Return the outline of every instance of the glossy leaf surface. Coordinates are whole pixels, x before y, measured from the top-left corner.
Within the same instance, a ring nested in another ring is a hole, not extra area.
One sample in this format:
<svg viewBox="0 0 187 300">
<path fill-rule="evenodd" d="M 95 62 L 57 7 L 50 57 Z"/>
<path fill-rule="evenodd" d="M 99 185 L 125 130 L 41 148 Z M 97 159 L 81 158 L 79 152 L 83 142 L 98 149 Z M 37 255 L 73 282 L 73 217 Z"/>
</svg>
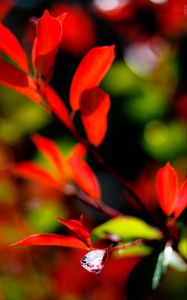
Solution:
<svg viewBox="0 0 187 300">
<path fill-rule="evenodd" d="M 110 107 L 110 100 L 109 95 L 102 91 L 100 88 L 96 87 L 96 88 L 91 89 L 84 92 L 82 96 L 80 109 L 81 113 L 81 117 L 88 139 L 90 143 L 96 146 L 99 146 L 103 140 L 105 136 L 107 129 L 107 117 Z"/>
<path fill-rule="evenodd" d="M 161 207 L 163 211 L 167 216 L 171 215 L 174 209 L 175 205 L 177 192 L 178 184 L 177 175 L 175 171 L 168 162 L 164 167 L 159 170 L 157 174 L 156 181 L 157 190 L 159 202 Z"/>
<path fill-rule="evenodd" d="M 94 87 L 98 85 L 101 81 L 110 67 L 114 59 L 114 46 L 104 46 L 102 47 L 96 47 L 90 50 L 84 57 L 80 63 L 75 73 L 71 84 L 70 93 L 70 103 L 73 110 L 77 110 L 80 108 L 80 104 L 82 93 L 86 90 Z"/>
<path fill-rule="evenodd" d="M 92 236 L 98 238 L 105 238 L 105 234 L 106 232 L 115 234 L 116 235 L 122 239 L 131 239 L 138 238 L 155 239 L 159 239 L 161 236 L 160 232 L 143 221 L 137 218 L 133 217 L 117 217 L 110 220 L 95 228 L 92 232 Z"/>
<path fill-rule="evenodd" d="M 174 213 L 175 217 L 179 217 L 179 216 L 187 206 L 187 180 L 185 180 L 179 189 L 179 190 L 176 197 L 176 202 L 174 210 Z"/>
<path fill-rule="evenodd" d="M 21 45 L 17 39 L 12 33 L 9 29 L 0 22 L 0 52 L 1 52 L 6 55 L 14 62 L 25 72 L 27 73 L 29 70 L 27 61 L 27 57 L 25 52 Z"/>
<path fill-rule="evenodd" d="M 89 233 L 86 229 L 81 221 L 77 220 L 64 220 L 60 218 L 57 218 L 58 222 L 59 222 L 64 225 L 76 234 L 76 236 L 82 240 L 86 245 L 91 246 L 90 234 Z"/>
<path fill-rule="evenodd" d="M 32 101 L 40 103 L 41 101 L 41 95 L 36 91 L 36 87 L 34 81 L 28 76 L 23 72 L 0 58 L 0 83 L 24 95 L 28 97 Z"/>
<path fill-rule="evenodd" d="M 36 74 L 39 74 L 43 76 L 47 79 L 51 75 L 51 71 L 53 67 L 54 61 L 60 44 L 62 36 L 62 25 L 60 21 L 56 18 L 52 17 L 47 10 L 46 10 L 41 18 L 38 19 L 37 24 L 37 32 L 32 51 L 32 61 Z"/>
<path fill-rule="evenodd" d="M 88 249 L 86 245 L 81 241 L 78 239 L 73 237 L 60 235 L 56 234 L 36 234 L 27 237 L 13 244 L 10 245 L 13 246 L 33 246 L 41 245 L 50 246 L 59 246 L 76 248 L 81 249 Z"/>
</svg>

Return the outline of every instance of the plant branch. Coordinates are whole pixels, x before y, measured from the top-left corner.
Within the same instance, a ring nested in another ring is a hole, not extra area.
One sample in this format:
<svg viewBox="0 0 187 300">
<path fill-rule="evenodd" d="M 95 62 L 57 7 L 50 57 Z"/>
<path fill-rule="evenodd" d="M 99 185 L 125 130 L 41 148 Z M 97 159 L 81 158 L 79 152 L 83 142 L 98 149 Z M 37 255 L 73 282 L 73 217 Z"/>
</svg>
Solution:
<svg viewBox="0 0 187 300">
<path fill-rule="evenodd" d="M 64 190 L 64 194 L 68 197 L 75 198 L 79 200 L 81 202 L 89 206 L 104 214 L 110 218 L 113 218 L 122 215 L 120 212 L 103 203 L 100 199 L 99 201 L 93 199 L 80 190 L 73 186 L 66 186 L 66 187 Z"/>
<path fill-rule="evenodd" d="M 79 142 L 83 144 L 86 148 L 94 157 L 99 164 L 109 173 L 120 183 L 123 188 L 134 200 L 141 209 L 142 210 L 146 213 L 146 214 L 150 219 L 150 213 L 144 205 L 143 202 L 137 195 L 133 190 L 128 182 L 124 180 L 124 178 L 117 173 L 106 161 L 100 154 L 95 147 L 92 146 L 88 141 L 88 140 L 81 138 L 75 128 L 71 128 L 73 129 L 70 129 L 71 133 L 78 141 Z"/>
<path fill-rule="evenodd" d="M 134 241 L 123 244 L 122 244 L 118 246 L 111 247 L 110 252 L 119 250 L 123 249 L 127 249 L 132 247 L 133 246 L 138 245 L 142 245 L 146 242 L 145 241 L 144 239 L 136 239 L 138 240 L 134 240 Z"/>
</svg>

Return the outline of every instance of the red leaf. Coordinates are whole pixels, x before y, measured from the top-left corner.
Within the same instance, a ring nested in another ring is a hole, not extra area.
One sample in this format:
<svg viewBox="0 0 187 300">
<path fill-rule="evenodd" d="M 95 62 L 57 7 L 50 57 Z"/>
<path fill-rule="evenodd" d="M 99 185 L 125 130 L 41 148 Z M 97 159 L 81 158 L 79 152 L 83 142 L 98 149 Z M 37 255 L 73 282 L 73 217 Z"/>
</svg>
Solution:
<svg viewBox="0 0 187 300">
<path fill-rule="evenodd" d="M 101 81 L 110 67 L 114 59 L 114 46 L 105 46 L 103 47 L 96 47 L 90 50 L 84 57 L 80 63 L 75 73 L 71 84 L 70 93 L 70 103 L 73 110 L 78 110 L 80 107 L 80 102 L 82 94 L 85 90 L 92 88 L 98 85 Z"/>
<path fill-rule="evenodd" d="M 1 0 L 0 3 L 0 20 L 3 20 L 8 13 L 10 11 L 14 4 L 12 0 Z"/>
<path fill-rule="evenodd" d="M 178 194 L 177 192 L 176 202 L 174 210 L 174 213 L 175 217 L 179 217 L 179 216 L 187 206 L 187 180 L 185 180 L 179 189 Z"/>
<path fill-rule="evenodd" d="M 31 235 L 17 242 L 10 245 L 11 246 L 31 246 L 31 245 L 35 246 L 39 245 L 50 246 L 60 246 L 76 248 L 81 249 L 87 250 L 88 248 L 83 242 L 78 239 L 74 237 L 66 236 L 55 234 L 33 234 L 35 235 Z"/>
<path fill-rule="evenodd" d="M 18 176 L 22 178 L 24 178 L 36 181 L 42 184 L 44 184 L 50 186 L 59 190 L 62 190 L 62 186 L 63 182 L 62 183 L 58 182 L 56 178 L 51 175 L 51 174 L 41 167 L 36 164 L 32 162 L 23 162 L 21 163 L 17 163 L 13 168 L 13 173 Z"/>
<path fill-rule="evenodd" d="M 99 200 L 100 198 L 100 190 L 99 183 L 95 175 L 89 166 L 83 160 L 78 157 L 74 156 L 70 156 L 69 158 L 69 162 L 72 169 L 72 174 L 74 182 L 86 193 L 92 198 L 96 200 Z"/>
<path fill-rule="evenodd" d="M 71 157 L 82 160 L 85 156 L 87 151 L 84 145 L 80 143 L 77 143 L 74 147 L 72 151 L 71 152 L 70 157 Z"/>
<path fill-rule="evenodd" d="M 53 141 L 37 134 L 32 136 L 32 140 L 33 142 L 41 153 L 49 159 L 54 166 L 56 170 L 57 170 L 60 177 L 61 178 L 64 180 L 64 173 L 63 158 L 61 153 L 58 147 Z"/>
<path fill-rule="evenodd" d="M 86 229 L 81 221 L 77 220 L 64 220 L 60 218 L 57 218 L 58 221 L 67 227 L 76 234 L 76 236 L 84 242 L 89 248 L 91 245 L 90 235 L 89 233 Z"/>
<path fill-rule="evenodd" d="M 45 84 L 43 84 L 42 89 L 42 91 L 44 95 L 46 100 L 49 104 L 52 110 L 62 122 L 66 127 L 71 128 L 72 126 L 72 122 L 67 108 L 62 100 L 53 89 L 49 86 Z"/>
<path fill-rule="evenodd" d="M 25 52 L 21 45 L 17 39 L 11 32 L 8 28 L 1 23 L 0 24 L 0 52 L 1 52 L 6 55 L 13 61 L 24 71 L 25 71 L 27 74 L 29 70 L 27 61 L 27 57 Z"/>
<path fill-rule="evenodd" d="M 42 75 L 43 76 L 48 79 L 49 74 L 50 75 L 59 46 L 61 41 L 62 35 L 62 25 L 59 19 L 52 17 L 47 10 L 46 10 L 41 18 L 38 19 L 37 24 L 37 34 L 33 45 L 32 54 L 32 61 L 36 74 Z"/>
<path fill-rule="evenodd" d="M 51 14 L 56 17 L 60 14 L 58 13 L 66 12 L 67 16 L 63 24 L 63 37 L 61 47 L 69 53 L 69 52 L 75 55 L 80 55 L 87 52 L 91 48 L 92 48 L 96 40 L 96 35 L 94 23 L 93 19 L 87 11 L 86 9 L 85 9 L 76 2 L 76 5 L 69 3 L 55 2 L 50 11 Z"/>
<path fill-rule="evenodd" d="M 87 136 L 90 143 L 96 146 L 99 146 L 103 140 L 105 136 L 107 129 L 107 118 L 110 107 L 110 100 L 109 95 L 104 92 L 100 89 L 100 88 L 96 87 L 91 89 L 84 92 L 82 96 L 80 109 L 81 111 L 81 117 Z"/>
<path fill-rule="evenodd" d="M 28 97 L 29 99 L 39 103 L 41 102 L 41 97 L 36 90 L 35 84 L 33 80 L 23 72 L 19 70 L 12 65 L 6 62 L 0 58 L 0 83 L 24 95 Z"/>
<path fill-rule="evenodd" d="M 158 171 L 156 180 L 157 190 L 160 205 L 163 211 L 167 216 L 171 215 L 173 211 L 175 206 L 177 189 L 178 183 L 177 175 L 175 171 L 168 162 L 165 166 Z"/>
</svg>

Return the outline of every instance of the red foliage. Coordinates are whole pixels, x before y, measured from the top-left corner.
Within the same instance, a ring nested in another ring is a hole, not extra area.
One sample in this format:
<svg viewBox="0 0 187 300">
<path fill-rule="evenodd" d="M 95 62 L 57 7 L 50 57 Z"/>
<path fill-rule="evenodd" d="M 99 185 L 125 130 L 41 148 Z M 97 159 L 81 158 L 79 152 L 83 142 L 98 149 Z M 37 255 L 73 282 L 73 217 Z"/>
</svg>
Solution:
<svg viewBox="0 0 187 300">
<path fill-rule="evenodd" d="M 8 28 L 1 23 L 0 24 L 0 37 L 1 35 L 0 44 L 0 52 L 1 52 L 6 55 L 15 63 L 25 72 L 28 73 L 29 70 L 27 61 L 27 57 L 25 52 L 21 45 L 17 39 Z"/>
<path fill-rule="evenodd" d="M 83 54 L 91 48 L 95 44 L 96 36 L 94 24 L 92 19 L 87 12 L 83 8 L 78 5 L 65 4 L 59 3 L 60 4 L 55 4 L 51 7 L 50 12 L 53 16 L 58 17 L 59 13 L 60 14 L 66 11 L 67 15 L 63 23 L 63 36 L 61 44 L 61 48 L 75 55 L 79 55 Z"/>
<path fill-rule="evenodd" d="M 157 174 L 157 189 L 159 202 L 162 209 L 164 213 L 168 216 L 170 216 L 173 212 L 175 215 L 175 217 L 178 217 L 185 208 L 187 204 L 186 200 L 187 182 L 187 181 L 184 181 L 183 185 L 178 190 L 178 179 L 177 175 L 175 171 L 168 162 L 164 167 L 159 170 Z"/>
<path fill-rule="evenodd" d="M 40 166 L 33 162 L 20 162 L 22 163 L 17 163 L 13 168 L 12 170 L 14 174 L 20 177 L 25 178 L 36 181 L 41 183 L 52 187 L 58 189 L 62 190 L 62 186 L 63 182 L 60 182 L 53 176 L 47 171 Z"/>
<path fill-rule="evenodd" d="M 110 67 L 114 59 L 114 46 L 106 46 L 102 47 L 96 47 L 90 50 L 84 57 L 80 63 L 76 71 L 72 80 L 70 91 L 70 103 L 73 110 L 77 110 L 80 109 L 80 104 L 82 95 L 84 91 L 92 88 L 99 85 L 99 84 L 103 78 Z"/>
<path fill-rule="evenodd" d="M 0 83 L 6 86 L 11 88 L 16 91 L 26 96 L 31 100 L 35 102 L 40 103 L 42 98 L 40 94 L 37 91 L 36 86 L 32 78 L 20 70 L 0 58 Z"/>
<path fill-rule="evenodd" d="M 91 247 L 90 233 L 89 235 L 89 233 L 84 226 L 81 220 L 64 220 L 60 218 L 57 218 L 57 221 L 69 228 L 73 233 L 89 247 Z"/>
<path fill-rule="evenodd" d="M 35 40 L 33 45 L 32 54 L 32 63 L 36 74 L 45 78 L 48 79 L 51 74 L 51 70 L 53 66 L 56 55 L 61 42 L 62 36 L 62 22 L 63 18 L 58 19 L 51 16 L 47 10 L 46 10 L 41 18 L 38 19 L 37 24 L 37 31 Z"/>
<path fill-rule="evenodd" d="M 86 250 L 88 249 L 86 245 L 81 240 L 70 236 L 66 236 L 54 234 L 36 234 L 27 237 L 20 241 L 10 245 L 13 246 L 34 246 L 38 245 L 53 246 L 59 246 L 76 248 Z"/>
<path fill-rule="evenodd" d="M 81 116 L 82 122 L 84 126 L 89 142 L 95 146 L 99 146 L 103 140 L 107 131 L 107 118 L 110 107 L 110 100 L 109 95 L 102 91 L 100 88 L 96 87 L 86 91 L 83 93 L 80 106 Z"/>
<path fill-rule="evenodd" d="M 64 157 L 57 145 L 51 140 L 47 138 L 37 135 L 33 136 L 33 141 L 41 153 L 45 155 L 52 163 L 55 168 L 56 176 L 51 175 L 49 171 L 45 170 L 45 168 L 39 166 L 35 163 L 31 162 L 24 162 L 15 164 L 13 171 L 15 175 L 25 178 L 38 181 L 45 184 L 49 185 L 62 191 L 65 181 L 72 181 L 76 183 L 82 190 L 95 200 L 99 201 L 100 197 L 100 189 L 98 181 L 94 173 L 89 166 L 83 159 L 86 153 L 84 148 L 81 144 L 77 144 L 72 151 L 68 157 Z"/>
</svg>

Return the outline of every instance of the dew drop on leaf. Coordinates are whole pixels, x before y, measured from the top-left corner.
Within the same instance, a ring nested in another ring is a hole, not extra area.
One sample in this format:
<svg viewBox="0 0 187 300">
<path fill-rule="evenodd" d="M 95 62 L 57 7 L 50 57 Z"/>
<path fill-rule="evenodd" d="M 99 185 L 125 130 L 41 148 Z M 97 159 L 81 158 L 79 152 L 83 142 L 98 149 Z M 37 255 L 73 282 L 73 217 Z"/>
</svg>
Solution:
<svg viewBox="0 0 187 300">
<path fill-rule="evenodd" d="M 97 275 L 99 275 L 102 270 L 104 266 L 104 264 L 106 260 L 108 252 L 108 249 L 103 249 L 105 250 L 99 249 L 95 250 L 93 250 L 89 252 L 82 258 L 80 262 L 83 268 L 85 268 L 88 272 L 92 272 L 96 274 Z"/>
</svg>

